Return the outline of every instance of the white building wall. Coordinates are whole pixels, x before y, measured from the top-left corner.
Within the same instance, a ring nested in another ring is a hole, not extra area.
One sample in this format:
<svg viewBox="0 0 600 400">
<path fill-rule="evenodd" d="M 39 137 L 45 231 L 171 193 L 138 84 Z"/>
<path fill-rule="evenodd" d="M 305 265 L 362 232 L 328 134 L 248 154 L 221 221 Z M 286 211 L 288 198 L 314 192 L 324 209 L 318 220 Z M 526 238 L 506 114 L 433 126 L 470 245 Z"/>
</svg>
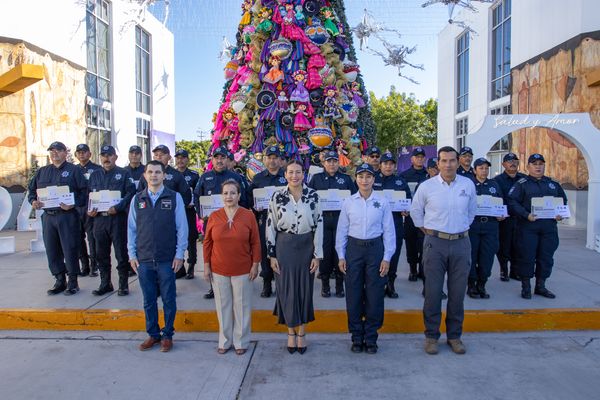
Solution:
<svg viewBox="0 0 600 400">
<path fill-rule="evenodd" d="M 23 40 L 81 66 L 86 66 L 86 40 L 85 3 L 74 0 L 5 0 L 0 3 L 0 37 L 4 37 Z"/>
<path fill-rule="evenodd" d="M 454 16 L 455 20 L 464 21 L 478 33 L 471 36 L 469 55 L 469 107 L 467 111 L 456 115 L 456 40 L 464 30 L 455 25 L 449 24 L 438 34 L 438 146 L 455 145 L 455 120 L 468 116 L 468 133 L 474 132 L 478 130 L 489 110 L 509 104 L 510 100 L 509 95 L 490 103 L 491 69 L 491 28 L 492 20 L 491 16 L 493 4 L 474 3 L 473 4 L 478 10 L 477 14 L 463 9 Z M 582 33 L 600 30 L 600 0 L 512 0 L 511 25 L 511 68 L 516 66 Z"/>
<path fill-rule="evenodd" d="M 0 36 L 23 40 L 76 64 L 87 67 L 86 44 L 86 14 L 85 1 L 73 0 L 20 0 L 20 1 L 2 1 L 0 16 Z M 137 142 L 136 131 L 135 23 L 132 23 L 132 6 L 128 0 L 112 0 L 112 30 L 111 34 L 112 46 L 111 74 L 112 106 L 112 142 L 119 154 L 118 165 L 127 165 L 128 148 Z M 175 135 L 174 47 L 174 35 L 147 11 L 138 24 L 151 35 L 152 117 L 152 129 Z"/>
</svg>

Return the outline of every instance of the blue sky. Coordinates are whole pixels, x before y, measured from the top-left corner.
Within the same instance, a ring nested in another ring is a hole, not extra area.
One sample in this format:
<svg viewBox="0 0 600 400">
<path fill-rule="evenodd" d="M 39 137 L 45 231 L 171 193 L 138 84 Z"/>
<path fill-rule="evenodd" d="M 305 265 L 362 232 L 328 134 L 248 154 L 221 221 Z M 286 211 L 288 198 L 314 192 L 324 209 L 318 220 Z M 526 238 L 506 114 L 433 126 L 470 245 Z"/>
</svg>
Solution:
<svg viewBox="0 0 600 400">
<path fill-rule="evenodd" d="M 240 8 L 242 0 L 171 0 L 167 25 L 175 36 L 175 65 L 176 139 L 199 140 L 199 131 L 205 132 L 204 140 L 209 138 L 212 114 L 218 109 L 224 83 L 223 70 L 224 64 L 217 59 L 222 46 L 222 40 L 225 35 L 231 43 L 235 43 L 235 36 L 241 15 Z M 385 66 L 381 58 L 358 49 L 358 40 L 354 38 L 357 49 L 357 55 L 367 90 L 372 91 L 379 97 L 387 95 L 392 85 L 402 92 L 413 93 L 420 101 L 437 96 L 437 34 L 445 25 L 448 18 L 447 8 L 442 5 L 435 5 L 425 8 L 420 7 L 424 0 L 345 0 L 347 18 L 351 28 L 360 22 L 365 8 L 380 22 L 388 28 L 397 30 L 401 34 L 401 38 L 390 32 L 383 36 L 392 43 L 408 46 L 417 46 L 417 51 L 407 58 L 412 63 L 424 65 L 425 71 L 404 68 L 403 72 L 421 83 L 417 85 L 397 76 L 397 68 Z M 385 52 L 381 44 L 374 38 L 369 40 L 368 46 Z M 160 2 L 152 12 L 161 20 L 164 13 Z"/>
</svg>

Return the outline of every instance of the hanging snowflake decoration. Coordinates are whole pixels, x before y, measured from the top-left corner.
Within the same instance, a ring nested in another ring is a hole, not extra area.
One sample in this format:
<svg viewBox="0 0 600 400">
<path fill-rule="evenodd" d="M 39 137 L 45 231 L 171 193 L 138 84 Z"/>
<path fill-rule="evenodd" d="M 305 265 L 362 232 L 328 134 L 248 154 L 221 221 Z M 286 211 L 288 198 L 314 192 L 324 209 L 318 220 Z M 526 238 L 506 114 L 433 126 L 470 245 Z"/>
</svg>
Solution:
<svg viewBox="0 0 600 400">
<path fill-rule="evenodd" d="M 370 36 L 377 36 L 379 39 L 378 32 L 394 32 L 400 34 L 395 30 L 386 28 L 383 24 L 377 22 L 371 13 L 369 13 L 367 9 L 364 9 L 363 17 L 360 23 L 351 29 L 359 40 L 360 45 L 360 49 L 363 50 L 363 47 L 368 47 L 368 40 Z"/>
<path fill-rule="evenodd" d="M 463 21 L 453 19 L 454 11 L 455 7 L 458 6 L 468 10 L 474 13 L 478 12 L 476 8 L 473 6 L 472 2 L 475 1 L 482 3 L 492 3 L 496 0 L 429 0 L 422 4 L 423 8 L 436 4 L 442 4 L 448 6 L 448 23 L 456 25 L 476 35 L 476 32 L 471 28 Z"/>
<path fill-rule="evenodd" d="M 407 55 L 411 54 L 416 50 L 416 46 L 410 48 L 403 45 L 398 45 L 392 44 L 382 39 L 383 44 L 388 54 L 369 48 L 371 53 L 380 56 L 386 66 L 393 66 L 398 68 L 398 76 L 408 80 L 413 83 L 418 84 L 418 82 L 412 78 L 407 76 L 402 73 L 402 69 L 407 66 L 424 71 L 423 65 L 410 63 L 406 59 Z"/>
<path fill-rule="evenodd" d="M 222 44 L 222 48 L 219 54 L 218 59 L 222 62 L 224 63 L 228 61 L 232 58 L 233 54 L 232 53 L 235 48 L 224 35 L 223 37 Z"/>
</svg>

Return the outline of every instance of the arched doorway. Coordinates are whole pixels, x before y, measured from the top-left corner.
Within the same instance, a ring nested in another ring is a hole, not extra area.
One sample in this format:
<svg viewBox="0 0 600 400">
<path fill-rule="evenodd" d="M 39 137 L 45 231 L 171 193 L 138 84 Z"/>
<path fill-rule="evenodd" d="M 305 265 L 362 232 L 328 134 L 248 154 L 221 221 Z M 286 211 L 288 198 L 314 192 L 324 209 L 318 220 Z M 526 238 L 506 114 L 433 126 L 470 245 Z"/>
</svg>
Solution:
<svg viewBox="0 0 600 400">
<path fill-rule="evenodd" d="M 586 247 L 594 250 L 595 242 L 595 236 L 600 234 L 600 130 L 594 126 L 588 113 L 571 113 L 569 114 L 522 114 L 500 115 L 488 115 L 479 129 L 466 137 L 467 145 L 472 148 L 476 157 L 485 156 L 495 143 L 513 131 L 524 128 L 546 128 L 558 131 L 578 147 L 586 161 L 589 175 L 588 186 L 588 201 Z"/>
</svg>

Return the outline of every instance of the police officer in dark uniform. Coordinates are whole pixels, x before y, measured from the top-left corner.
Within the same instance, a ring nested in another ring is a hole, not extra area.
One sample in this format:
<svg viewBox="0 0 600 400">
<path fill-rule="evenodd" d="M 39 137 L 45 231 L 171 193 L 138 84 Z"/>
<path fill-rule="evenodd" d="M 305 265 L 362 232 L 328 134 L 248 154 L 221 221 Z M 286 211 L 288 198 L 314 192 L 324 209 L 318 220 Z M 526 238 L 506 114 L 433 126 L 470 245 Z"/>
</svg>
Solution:
<svg viewBox="0 0 600 400">
<path fill-rule="evenodd" d="M 471 244 L 471 268 L 468 280 L 467 294 L 472 298 L 481 298 L 486 299 L 490 297 L 485 288 L 487 280 L 490 276 L 495 254 L 499 246 L 499 234 L 498 221 L 504 220 L 504 217 L 476 216 L 469 229 L 469 236 Z M 488 179 L 489 171 L 491 164 L 486 158 L 479 158 L 474 162 L 475 180 L 474 180 L 477 196 L 488 195 L 494 197 L 503 198 L 502 190 L 496 181 Z"/>
<path fill-rule="evenodd" d="M 401 177 L 397 175 L 396 160 L 391 152 L 385 152 L 381 157 L 381 170 L 379 174 L 379 179 L 382 186 L 374 190 L 384 190 L 405 191 L 407 200 L 411 198 L 411 192 L 409 186 Z M 395 280 L 397 276 L 397 271 L 399 259 L 401 251 L 404 234 L 404 224 L 403 217 L 408 216 L 408 212 L 396 212 L 392 212 L 394 222 L 396 237 L 396 246 L 394 254 L 391 259 L 390 264 L 390 268 L 388 274 L 388 282 L 386 286 L 386 295 L 390 298 L 397 298 L 399 297 L 395 289 Z"/>
<path fill-rule="evenodd" d="M 528 159 L 527 168 L 529 175 L 518 180 L 509 191 L 509 213 L 517 217 L 518 246 L 519 258 L 518 262 L 519 274 L 522 280 L 522 289 L 521 296 L 526 299 L 531 299 L 531 292 L 530 279 L 535 275 L 536 281 L 534 293 L 549 298 L 555 298 L 554 294 L 546 288 L 545 281 L 551 274 L 554 262 L 553 256 L 559 244 L 557 224 L 563 218 L 558 215 L 553 219 L 539 219 L 532 213 L 531 208 L 532 199 L 546 196 L 561 197 L 565 206 L 567 202 L 567 197 L 561 185 L 557 182 L 544 175 L 545 169 L 545 158 L 540 154 L 534 153 Z"/>
<path fill-rule="evenodd" d="M 266 169 L 255 175 L 250 186 L 249 195 L 253 197 L 253 190 L 272 186 L 276 187 L 285 186 L 287 182 L 284 176 L 284 171 L 280 166 L 280 159 L 281 155 L 278 146 L 269 146 L 266 150 L 263 160 Z M 259 233 L 261 244 L 261 252 L 262 256 L 261 265 L 261 272 L 260 274 L 263 279 L 263 288 L 260 297 L 267 298 L 272 295 L 272 282 L 274 278 L 270 262 L 267 256 L 266 241 L 266 232 L 265 232 L 268 210 L 264 209 L 262 210 L 256 210 L 256 215 L 259 228 Z"/>
<path fill-rule="evenodd" d="M 339 262 L 335 248 L 336 234 L 340 211 L 323 211 L 323 258 L 319 266 L 320 277 L 322 284 L 321 296 L 327 298 L 331 296 L 330 283 L 330 278 L 334 275 L 336 282 L 336 297 L 341 298 L 345 296 L 343 283 L 344 277 L 337 267 Z M 351 194 L 357 193 L 357 188 L 351 177 L 339 171 L 339 157 L 336 151 L 330 150 L 324 156 L 323 166 L 325 171 L 314 175 L 308 184 L 309 187 L 315 190 L 327 190 L 332 189 L 349 190 Z"/>
<path fill-rule="evenodd" d="M 137 190 L 140 181 L 143 175 L 144 171 L 144 166 L 142 163 L 142 150 L 140 146 L 136 145 L 132 145 L 129 149 L 128 156 L 129 164 L 124 168 L 129 172 Z"/>
<path fill-rule="evenodd" d="M 235 173 L 240 178 L 241 190 L 245 195 L 246 201 L 244 207 L 251 208 L 252 204 L 252 194 L 250 191 L 250 183 L 246 176 L 242 168 L 236 168 L 238 163 L 236 163 L 234 154 L 228 150 L 227 153 L 227 169 Z"/>
<path fill-rule="evenodd" d="M 164 186 L 179 193 L 181 196 L 185 204 L 189 204 L 192 200 L 192 193 L 183 175 L 174 168 L 168 165 L 170 158 L 171 160 L 170 149 L 164 145 L 158 145 L 153 150 L 153 159 L 159 161 L 165 165 L 165 175 Z M 143 174 L 138 187 L 138 192 L 145 190 L 147 187 L 147 183 Z"/>
<path fill-rule="evenodd" d="M 88 217 L 93 218 L 94 236 L 96 244 L 97 258 L 100 271 L 101 281 L 99 288 L 93 291 L 94 295 L 101 296 L 114 290 L 111 279 L 111 244 L 114 248 L 119 280 L 118 296 L 124 296 L 129 294 L 128 281 L 130 267 L 127 252 L 127 211 L 132 198 L 135 193 L 135 186 L 128 171 L 123 168 L 116 166 L 117 155 L 113 146 L 108 145 L 101 147 L 100 158 L 103 167 L 90 175 L 89 186 L 90 192 L 97 192 L 106 190 L 120 192 L 121 201 L 107 210 L 100 212 L 96 209 L 88 210 Z"/>
<path fill-rule="evenodd" d="M 423 279 L 422 252 L 424 235 L 422 231 L 414 226 L 412 218 L 408 216 L 404 218 L 404 237 L 406 245 L 406 256 L 410 269 L 408 281 L 416 281 L 420 278 Z M 399 175 L 405 182 L 418 184 L 424 181 L 428 178 L 427 172 L 424 167 L 425 159 L 425 150 L 421 147 L 415 147 L 411 154 L 411 167 L 404 171 Z"/>
<path fill-rule="evenodd" d="M 86 206 L 77 208 L 80 217 L 81 225 L 81 231 L 80 258 L 81 270 L 80 275 L 85 276 L 89 275 L 93 277 L 98 276 L 98 264 L 96 258 L 95 240 L 93 234 L 93 219 L 87 215 L 87 203 Z M 77 166 L 81 168 L 87 181 L 93 172 L 101 169 L 101 166 L 90 161 L 91 153 L 89 146 L 86 144 L 80 144 L 76 146 L 75 155 L 79 162 Z M 86 243 L 86 235 L 87 237 L 87 246 Z"/>
<path fill-rule="evenodd" d="M 474 179 L 475 177 L 474 171 L 471 165 L 473 160 L 473 152 L 471 148 L 467 146 L 465 146 L 460 149 L 459 154 L 459 166 L 457 172 L 459 175 L 470 178 L 470 179 Z"/>
<path fill-rule="evenodd" d="M 38 210 L 44 208 L 44 204 L 38 199 L 37 190 L 51 186 L 69 186 L 69 192 L 74 194 L 74 205 L 61 204 L 60 207 L 50 208 L 45 208 L 42 218 L 43 237 L 50 271 L 56 280 L 54 286 L 46 293 L 53 295 L 63 292 L 67 295 L 75 294 L 79 290 L 77 277 L 80 272 L 78 263 L 80 243 L 80 219 L 76 207 L 85 207 L 87 203 L 87 193 L 88 187 L 82 169 L 66 161 L 67 155 L 67 147 L 61 142 L 53 142 L 48 148 L 51 164 L 40 168 L 29 183 L 28 192 L 28 200 L 34 209 Z"/>
<path fill-rule="evenodd" d="M 187 259 L 188 265 L 187 274 L 185 274 L 185 268 L 181 268 L 176 274 L 176 279 L 185 276 L 186 279 L 194 279 L 194 273 L 195 265 L 197 262 L 197 242 L 199 235 L 196 223 L 196 212 L 193 200 L 188 204 L 186 206 L 186 216 L 188 224 L 188 261 Z M 176 168 L 183 176 L 191 191 L 195 188 L 199 180 L 200 175 L 195 171 L 188 168 L 189 160 L 189 153 L 185 150 L 181 149 L 176 151 L 175 156 L 175 162 Z"/>
<path fill-rule="evenodd" d="M 509 216 L 499 223 L 499 249 L 497 253 L 497 257 L 500 265 L 500 278 L 503 282 L 512 279 L 520 280 L 517 274 L 518 268 L 516 264 L 518 256 L 516 238 L 517 217 L 513 216 Z M 519 160 L 515 153 L 509 152 L 503 158 L 503 164 L 504 172 L 493 178 L 502 190 L 504 198 L 504 203 L 508 205 L 508 192 L 516 182 L 526 176 L 518 171 Z M 510 273 L 507 265 L 510 261 Z"/>
<path fill-rule="evenodd" d="M 221 187 L 222 183 L 229 179 L 233 179 L 241 185 L 242 187 L 243 183 L 240 175 L 227 169 L 228 150 L 223 145 L 214 149 L 212 155 L 212 169 L 201 175 L 194 191 L 194 199 L 196 210 L 201 211 L 199 200 L 200 197 L 221 194 Z M 249 204 L 247 196 L 247 191 L 242 190 L 239 204 L 247 209 Z M 203 296 L 206 300 L 214 298 L 214 293 L 211 286 L 209 292 Z M 206 223 L 206 218 L 204 222 Z"/>
<path fill-rule="evenodd" d="M 365 150 L 366 162 L 372 167 L 374 172 L 377 174 L 379 173 L 380 167 L 381 150 L 376 146 L 371 146 Z M 380 184 L 376 178 L 373 188 L 376 190 Z"/>
</svg>

